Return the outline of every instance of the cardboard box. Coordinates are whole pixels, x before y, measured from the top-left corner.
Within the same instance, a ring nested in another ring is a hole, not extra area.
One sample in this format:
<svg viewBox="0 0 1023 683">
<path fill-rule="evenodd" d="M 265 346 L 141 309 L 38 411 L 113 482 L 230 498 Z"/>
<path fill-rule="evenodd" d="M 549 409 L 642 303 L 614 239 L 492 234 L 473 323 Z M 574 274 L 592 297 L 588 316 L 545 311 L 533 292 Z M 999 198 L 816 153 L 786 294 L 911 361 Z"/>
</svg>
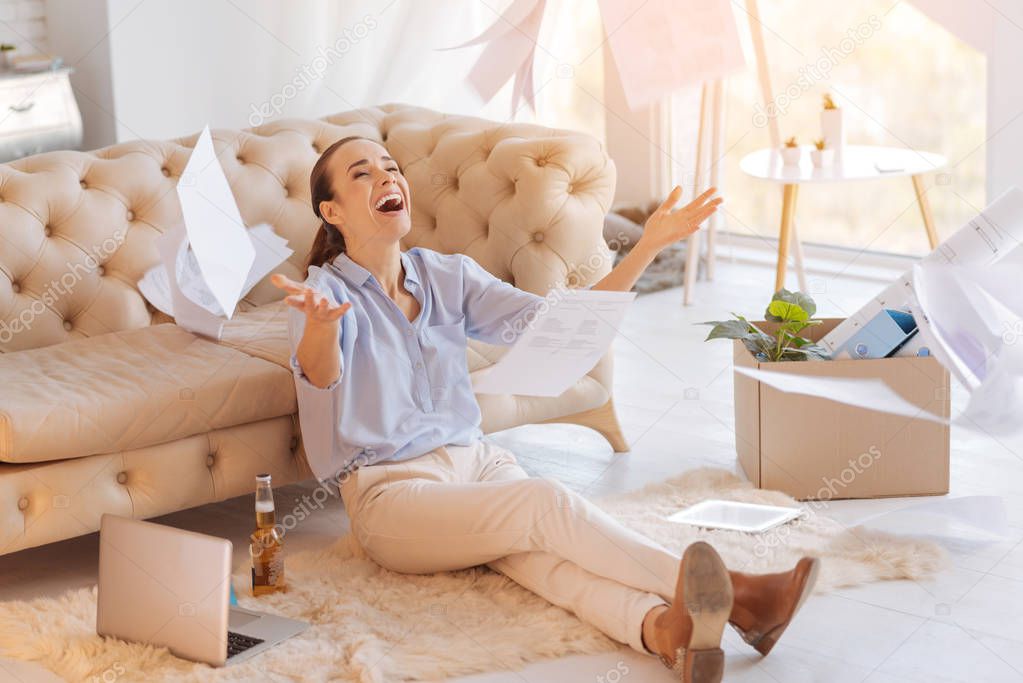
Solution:
<svg viewBox="0 0 1023 683">
<path fill-rule="evenodd" d="M 872 411 L 804 395 L 782 392 L 735 372 L 735 420 L 737 456 L 747 476 L 757 487 L 782 491 L 801 500 L 933 495 L 948 493 L 950 433 L 948 425 Z M 880 378 L 910 402 L 928 411 L 946 417 L 950 415 L 950 381 L 948 371 L 932 357 L 900 357 L 854 360 L 759 362 L 740 341 L 734 341 L 734 366 L 787 372 L 807 376 L 825 376 L 849 378 Z M 820 325 L 806 330 L 804 335 L 816 341 L 840 323 L 842 319 L 827 319 Z M 757 322 L 757 327 L 773 333 L 774 323 Z"/>
</svg>

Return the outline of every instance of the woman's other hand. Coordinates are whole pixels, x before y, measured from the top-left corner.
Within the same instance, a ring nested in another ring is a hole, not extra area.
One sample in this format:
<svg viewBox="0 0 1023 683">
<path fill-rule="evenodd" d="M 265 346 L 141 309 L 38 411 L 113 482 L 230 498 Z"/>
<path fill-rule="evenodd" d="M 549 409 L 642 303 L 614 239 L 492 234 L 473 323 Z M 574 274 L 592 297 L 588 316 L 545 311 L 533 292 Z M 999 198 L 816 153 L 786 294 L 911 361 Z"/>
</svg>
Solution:
<svg viewBox="0 0 1023 683">
<path fill-rule="evenodd" d="M 688 237 L 698 230 L 701 224 L 716 212 L 723 199 L 716 196 L 717 189 L 713 186 L 684 207 L 672 210 L 672 208 L 682 196 L 682 187 L 676 186 L 666 199 L 646 221 L 643 234 L 637 245 L 645 243 L 657 253 L 666 247 Z"/>
<path fill-rule="evenodd" d="M 284 299 L 288 305 L 302 312 L 306 317 L 308 322 L 321 323 L 330 323 L 338 321 L 351 307 L 350 302 L 334 306 L 327 297 L 307 286 L 278 273 L 271 276 L 271 282 L 289 295 Z"/>
</svg>

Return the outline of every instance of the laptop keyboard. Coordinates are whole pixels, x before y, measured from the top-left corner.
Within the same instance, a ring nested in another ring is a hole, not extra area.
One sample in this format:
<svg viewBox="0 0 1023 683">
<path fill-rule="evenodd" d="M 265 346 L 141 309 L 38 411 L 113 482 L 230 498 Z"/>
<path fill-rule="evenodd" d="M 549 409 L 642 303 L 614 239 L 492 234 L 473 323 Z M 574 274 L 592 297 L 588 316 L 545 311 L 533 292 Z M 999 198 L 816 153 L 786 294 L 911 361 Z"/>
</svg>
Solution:
<svg viewBox="0 0 1023 683">
<path fill-rule="evenodd" d="M 246 636 L 235 632 L 228 631 L 227 654 L 228 658 L 249 649 L 254 646 L 264 642 L 262 639 Z"/>
</svg>

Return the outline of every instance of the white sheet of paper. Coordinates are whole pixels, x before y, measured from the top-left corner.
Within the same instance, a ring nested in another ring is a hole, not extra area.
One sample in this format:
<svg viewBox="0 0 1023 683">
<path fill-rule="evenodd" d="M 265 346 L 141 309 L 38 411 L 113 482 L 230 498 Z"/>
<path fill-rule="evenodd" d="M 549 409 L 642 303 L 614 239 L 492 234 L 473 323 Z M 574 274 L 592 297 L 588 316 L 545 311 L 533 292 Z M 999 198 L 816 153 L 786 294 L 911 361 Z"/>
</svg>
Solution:
<svg viewBox="0 0 1023 683">
<path fill-rule="evenodd" d="M 261 224 L 247 230 L 255 250 L 255 257 L 240 295 L 244 297 L 253 287 L 294 252 L 287 246 L 287 240 L 275 234 L 269 225 Z M 176 240 L 178 250 L 175 259 L 175 284 L 188 299 L 215 315 L 220 316 L 224 315 L 219 303 L 206 285 L 193 252 L 187 248 L 188 244 L 175 233 L 169 237 Z M 138 283 L 140 291 L 152 305 L 168 315 L 175 316 L 173 301 L 167 267 L 163 264 L 150 268 Z M 157 239 L 167 238 L 167 234 Z"/>
<path fill-rule="evenodd" d="M 636 110 L 685 86 L 713 80 L 743 67 L 744 58 L 732 5 L 728 0 L 598 0 L 607 40 L 630 108 Z"/>
<path fill-rule="evenodd" d="M 1009 528 L 1004 499 L 997 496 L 964 496 L 937 498 L 887 511 L 870 514 L 852 523 L 851 526 L 862 526 L 896 534 L 970 540 L 974 542 L 992 542 L 1008 537 Z"/>
<path fill-rule="evenodd" d="M 222 168 L 217 158 L 208 125 L 197 140 L 177 187 L 189 244 L 208 288 L 229 319 L 240 297 L 255 258 L 255 251 Z"/>
<path fill-rule="evenodd" d="M 1017 355 L 1006 359 L 1006 366 L 1010 360 L 1017 365 L 1004 371 L 993 372 L 979 388 L 971 393 L 969 401 L 964 411 L 950 420 L 920 408 L 905 399 L 879 378 L 862 379 L 793 375 L 788 373 L 737 367 L 735 372 L 748 376 L 780 391 L 811 396 L 865 409 L 945 424 L 952 424 L 970 431 L 1000 437 L 1011 437 L 1023 432 L 1023 420 L 1019 419 L 1020 407 L 1023 403 L 1023 363 Z"/>
<path fill-rule="evenodd" d="M 224 320 L 198 304 L 186 295 L 178 285 L 176 274 L 178 267 L 178 258 L 187 244 L 187 232 L 183 225 L 180 224 L 162 234 L 155 242 L 157 249 L 160 254 L 164 273 L 162 280 L 170 302 L 168 315 L 173 315 L 177 324 L 191 332 L 220 340 Z"/>
<path fill-rule="evenodd" d="M 1008 257 L 1017 262 L 1023 253 L 1015 248 L 1023 241 L 1023 192 L 1014 187 L 1005 192 L 981 212 L 921 260 L 921 265 L 988 266 Z M 916 296 L 913 272 L 909 271 L 827 334 L 819 343 L 830 352 L 834 352 L 858 331 L 859 327 L 886 308 L 912 312 Z M 925 315 L 916 320 L 921 333 L 897 352 L 898 356 L 914 355 L 928 338 L 925 328 L 930 324 Z"/>
<path fill-rule="evenodd" d="M 740 367 L 734 367 L 735 372 L 748 376 L 780 391 L 817 397 L 852 406 L 913 418 L 918 418 L 948 424 L 948 420 L 942 417 L 921 409 L 905 399 L 882 380 L 875 378 L 861 379 L 796 375 L 788 373 Z"/>
<path fill-rule="evenodd" d="M 635 296 L 635 292 L 612 292 L 581 290 L 567 290 L 547 299 L 553 303 L 541 309 L 504 356 L 492 366 L 473 375 L 474 391 L 485 394 L 510 394 L 553 397 L 560 395 L 594 367 L 610 347 L 628 307 Z"/>
</svg>

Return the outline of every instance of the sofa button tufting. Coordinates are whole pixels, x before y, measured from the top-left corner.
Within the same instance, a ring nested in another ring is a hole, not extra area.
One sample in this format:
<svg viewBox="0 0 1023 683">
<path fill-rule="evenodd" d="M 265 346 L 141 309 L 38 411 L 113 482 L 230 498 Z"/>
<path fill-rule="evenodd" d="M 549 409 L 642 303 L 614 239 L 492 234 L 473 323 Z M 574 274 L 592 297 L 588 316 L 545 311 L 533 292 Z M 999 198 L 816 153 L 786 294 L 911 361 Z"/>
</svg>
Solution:
<svg viewBox="0 0 1023 683">
<path fill-rule="evenodd" d="M 86 189 L 88 187 L 87 183 L 85 179 L 81 179 L 80 182 L 80 186 L 82 189 Z"/>
<path fill-rule="evenodd" d="M 135 212 L 131 210 L 128 210 L 126 214 L 126 220 L 130 222 L 135 220 Z"/>
<path fill-rule="evenodd" d="M 574 193 L 575 189 L 575 188 L 574 184 L 569 184 L 567 187 L 567 193 L 571 195 L 572 194 Z"/>
<path fill-rule="evenodd" d="M 534 242 L 543 242 L 544 240 L 544 236 L 543 232 L 539 231 L 538 231 L 533 234 L 532 238 Z"/>
<path fill-rule="evenodd" d="M 96 270 L 97 275 L 101 277 L 105 275 L 105 268 L 102 266 L 98 266 Z"/>
<path fill-rule="evenodd" d="M 51 227 L 47 225 L 48 226 L 45 226 L 43 231 L 45 236 L 50 237 L 48 236 L 52 236 L 53 232 Z"/>
<path fill-rule="evenodd" d="M 118 483 L 123 485 L 127 483 L 128 477 L 126 472 L 123 471 L 118 473 L 116 478 Z"/>
<path fill-rule="evenodd" d="M 236 155 L 236 159 L 239 164 L 246 164 L 245 159 L 240 155 Z"/>
<path fill-rule="evenodd" d="M 26 510 L 29 506 L 30 501 L 27 497 L 23 496 L 18 501 L 18 509 L 22 511 Z"/>
<path fill-rule="evenodd" d="M 64 321 L 63 322 L 63 327 L 66 331 L 70 331 L 72 330 L 73 326 L 72 322 L 70 320 L 66 320 Z"/>
<path fill-rule="evenodd" d="M 290 449 L 291 451 L 295 451 L 298 447 L 299 443 L 299 441 L 298 437 L 292 437 L 290 441 Z"/>
<path fill-rule="evenodd" d="M 18 293 L 22 290 L 19 284 L 15 282 L 11 282 L 11 288 L 14 293 Z"/>
<path fill-rule="evenodd" d="M 535 163 L 538 167 L 542 167 L 546 165 L 548 161 L 544 158 L 537 158 Z"/>
<path fill-rule="evenodd" d="M 215 462 L 215 458 L 213 454 L 208 454 L 206 461 L 207 468 L 208 467 L 213 467 L 213 466 Z"/>
<path fill-rule="evenodd" d="M 170 177 L 171 173 L 169 168 L 165 167 L 162 167 L 161 170 L 162 175 L 166 177 Z"/>
</svg>

